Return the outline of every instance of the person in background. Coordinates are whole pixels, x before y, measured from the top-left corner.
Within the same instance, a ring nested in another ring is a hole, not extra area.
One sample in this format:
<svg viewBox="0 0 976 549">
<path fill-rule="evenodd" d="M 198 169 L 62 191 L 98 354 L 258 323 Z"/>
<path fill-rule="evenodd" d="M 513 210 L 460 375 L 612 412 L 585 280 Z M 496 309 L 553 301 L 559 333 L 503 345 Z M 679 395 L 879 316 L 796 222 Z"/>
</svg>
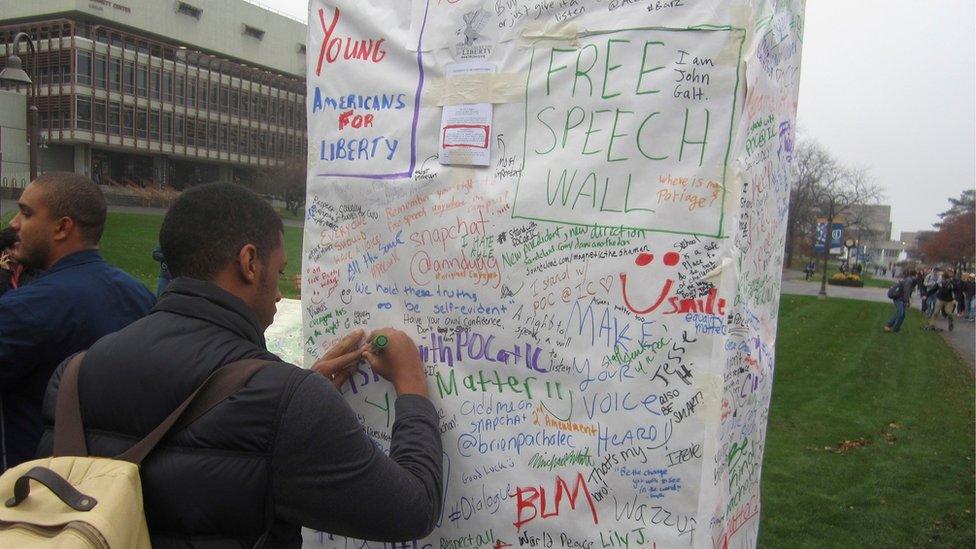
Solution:
<svg viewBox="0 0 976 549">
<path fill-rule="evenodd" d="M 965 320 L 972 322 L 976 319 L 976 312 L 974 312 L 974 295 L 976 295 L 976 274 L 968 272 L 963 283 L 963 295 L 966 303 L 965 312 Z"/>
<path fill-rule="evenodd" d="M 438 413 L 428 397 L 428 384 L 418 347 L 404 332 L 390 328 L 373 332 L 389 339 L 384 350 L 373 350 L 361 329 L 349 335 L 307 371 L 284 362 L 267 350 L 263 333 L 272 323 L 281 295 L 278 288 L 286 266 L 282 221 L 268 203 L 244 187 L 229 184 L 208 184 L 186 190 L 166 213 L 158 239 L 174 279 L 149 316 L 97 342 L 86 355 L 79 372 L 80 399 L 89 452 L 98 456 L 117 456 L 157 425 L 215 370 L 245 358 L 271 362 L 251 377 L 244 388 L 183 429 L 166 437 L 139 469 L 152 547 L 193 547 L 198 549 L 255 546 L 299 548 L 302 544 L 301 526 L 356 539 L 396 542 L 419 539 L 431 533 L 442 512 L 443 454 Z M 363 358 L 376 374 L 391 382 L 389 390 L 397 395 L 390 410 L 389 456 L 368 436 L 339 390 Z M 50 456 L 55 404 L 65 364 L 51 379 L 44 410 L 46 429 L 40 454 Z"/>
<path fill-rule="evenodd" d="M 924 313 L 927 296 L 927 290 L 924 282 L 927 277 L 927 272 L 923 269 L 918 269 L 915 279 L 915 285 L 919 292 L 920 302 L 919 309 Z"/>
<path fill-rule="evenodd" d="M 107 215 L 105 201 L 101 191 L 89 178 L 72 173 L 48 171 L 28 185 L 18 201 L 18 211 L 10 224 L 17 236 L 12 252 L 13 259 L 25 267 L 46 271 L 30 283 L 0 297 L 0 433 L 2 440 L 2 465 L 4 470 L 34 457 L 42 433 L 41 408 L 45 389 L 53 371 L 65 358 L 88 347 L 101 337 L 124 327 L 147 314 L 155 302 L 154 297 L 139 281 L 103 260 L 98 250 Z"/>
<path fill-rule="evenodd" d="M 816 266 L 814 261 L 809 261 L 804 269 L 805 275 L 805 280 L 810 280 L 816 270 Z"/>
<path fill-rule="evenodd" d="M 933 294 L 936 301 L 930 321 L 930 328 L 936 331 L 936 320 L 939 315 L 946 319 L 948 331 L 954 330 L 954 313 L 955 303 L 954 299 L 955 291 L 955 280 L 951 271 L 946 271 L 942 273 L 941 278 Z"/>
<path fill-rule="evenodd" d="M 923 314 L 931 319 L 934 312 L 935 304 L 937 300 L 936 296 L 942 276 L 942 272 L 938 267 L 934 267 L 927 275 L 924 281 L 924 285 L 926 290 L 926 300 L 923 309 Z"/>
<path fill-rule="evenodd" d="M 967 274 L 960 271 L 955 274 L 953 280 L 954 292 L 953 296 L 955 303 L 955 309 L 952 313 L 959 318 L 964 318 L 966 313 L 966 301 L 964 289 Z"/>
<path fill-rule="evenodd" d="M 0 230 L 0 297 L 9 290 L 18 288 L 28 283 L 40 274 L 39 270 L 32 268 L 26 268 L 14 259 L 13 248 L 18 239 L 16 233 L 11 226 Z"/>
<path fill-rule="evenodd" d="M 170 272 L 161 248 L 158 244 L 152 251 L 152 258 L 160 264 L 160 270 L 157 281 L 157 289 L 156 294 L 157 298 L 161 296 L 166 289 L 172 279 L 172 276 Z"/>
<path fill-rule="evenodd" d="M 888 321 L 884 327 L 884 332 L 899 332 L 907 313 L 907 309 L 910 303 L 911 295 L 915 286 L 915 281 L 916 273 L 913 271 L 907 271 L 898 283 L 899 290 L 896 295 L 891 297 L 895 308 L 895 313 Z"/>
</svg>

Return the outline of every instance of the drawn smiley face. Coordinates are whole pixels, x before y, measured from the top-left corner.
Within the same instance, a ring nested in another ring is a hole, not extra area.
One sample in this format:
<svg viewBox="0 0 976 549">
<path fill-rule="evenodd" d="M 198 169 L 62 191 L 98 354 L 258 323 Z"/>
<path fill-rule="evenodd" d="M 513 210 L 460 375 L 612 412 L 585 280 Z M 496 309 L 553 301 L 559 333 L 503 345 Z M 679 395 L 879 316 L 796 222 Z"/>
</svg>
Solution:
<svg viewBox="0 0 976 549">
<path fill-rule="evenodd" d="M 628 295 L 627 288 L 628 274 L 623 272 L 619 274 L 621 282 L 621 286 L 624 303 L 631 312 L 640 315 L 651 313 L 661 306 L 671 292 L 675 283 L 674 278 L 667 278 L 657 298 L 650 307 L 643 309 L 639 309 L 633 305 Z M 681 261 L 681 256 L 678 252 L 670 251 L 665 253 L 662 259 L 663 265 L 669 269 L 674 269 Z M 656 260 L 653 254 L 644 252 L 638 255 L 635 260 L 635 265 L 641 268 L 649 267 Z"/>
</svg>

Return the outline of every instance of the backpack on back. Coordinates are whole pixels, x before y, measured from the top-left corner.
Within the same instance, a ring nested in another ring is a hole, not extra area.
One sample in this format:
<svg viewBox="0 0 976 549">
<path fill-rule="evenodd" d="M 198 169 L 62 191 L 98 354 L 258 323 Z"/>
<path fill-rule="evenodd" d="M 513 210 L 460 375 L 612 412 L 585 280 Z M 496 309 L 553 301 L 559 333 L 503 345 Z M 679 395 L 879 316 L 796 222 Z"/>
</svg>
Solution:
<svg viewBox="0 0 976 549">
<path fill-rule="evenodd" d="M 123 454 L 115 458 L 88 456 L 78 393 L 79 372 L 85 353 L 78 353 L 69 363 L 64 372 L 56 403 L 53 457 L 34 460 L 9 469 L 0 478 L 0 547 L 35 548 L 112 548 L 135 549 L 150 548 L 150 538 L 144 513 L 139 466 L 168 432 L 187 426 L 214 406 L 242 388 L 253 375 L 269 362 L 258 360 L 244 360 L 221 367 L 210 375 L 188 398 L 148 435 Z"/>
<path fill-rule="evenodd" d="M 887 294 L 887 298 L 894 300 L 901 299 L 903 295 L 903 288 L 901 282 L 899 282 L 889 288 Z"/>
</svg>

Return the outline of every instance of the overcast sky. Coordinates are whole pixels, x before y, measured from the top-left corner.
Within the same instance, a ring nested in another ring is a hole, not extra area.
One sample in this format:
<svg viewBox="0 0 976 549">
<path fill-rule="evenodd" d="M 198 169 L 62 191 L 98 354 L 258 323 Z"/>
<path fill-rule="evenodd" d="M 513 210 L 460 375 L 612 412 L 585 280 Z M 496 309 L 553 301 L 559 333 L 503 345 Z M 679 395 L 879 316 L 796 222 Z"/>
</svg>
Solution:
<svg viewBox="0 0 976 549">
<path fill-rule="evenodd" d="M 845 164 L 867 168 L 886 193 L 884 203 L 892 205 L 893 238 L 898 239 L 899 232 L 930 229 L 938 214 L 948 208 L 948 198 L 976 185 L 976 11 L 974 0 L 807 0 L 807 7 L 798 120 L 802 137 L 816 139 Z M 304 19 L 307 15 L 307 0 L 262 0 L 267 4 Z"/>
</svg>

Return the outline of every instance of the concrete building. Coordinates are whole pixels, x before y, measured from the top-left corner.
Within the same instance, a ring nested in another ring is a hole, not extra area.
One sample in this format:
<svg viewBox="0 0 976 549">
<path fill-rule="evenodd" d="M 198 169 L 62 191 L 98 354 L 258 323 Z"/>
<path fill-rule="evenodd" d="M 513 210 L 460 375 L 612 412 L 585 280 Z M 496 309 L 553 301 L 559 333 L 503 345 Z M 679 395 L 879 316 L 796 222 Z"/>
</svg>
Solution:
<svg viewBox="0 0 976 549">
<path fill-rule="evenodd" d="M 845 211 L 840 215 L 847 220 L 849 228 L 846 236 L 862 241 L 888 242 L 892 238 L 891 205 L 856 205 Z"/>
<path fill-rule="evenodd" d="M 38 89 L 41 157 L 39 171 L 67 170 L 86 174 L 101 184 L 180 189 L 188 185 L 212 181 L 233 181 L 242 168 L 280 165 L 290 158 L 305 159 L 306 144 L 305 101 L 305 23 L 246 0 L 233 0 L 0 0 L 0 69 L 6 62 L 13 38 L 20 30 L 30 34 L 39 53 L 33 59 L 24 43 L 17 49 Z M 27 168 L 15 163 L 26 160 L 25 133 L 14 124 L 2 134 L 4 158 L 0 180 L 23 182 Z M 11 107 L 6 95 L 0 97 L 0 112 L 24 107 Z M 27 95 L 26 85 L 7 89 Z M 24 145 L 23 154 L 13 149 L 15 141 Z"/>
<path fill-rule="evenodd" d="M 7 187 L 24 187 L 28 181 L 29 175 L 29 166 L 28 149 L 26 145 L 27 128 L 26 121 L 26 96 L 8 91 L 0 91 L 0 189 Z M 0 190 L 0 198 L 4 197 Z"/>
</svg>

